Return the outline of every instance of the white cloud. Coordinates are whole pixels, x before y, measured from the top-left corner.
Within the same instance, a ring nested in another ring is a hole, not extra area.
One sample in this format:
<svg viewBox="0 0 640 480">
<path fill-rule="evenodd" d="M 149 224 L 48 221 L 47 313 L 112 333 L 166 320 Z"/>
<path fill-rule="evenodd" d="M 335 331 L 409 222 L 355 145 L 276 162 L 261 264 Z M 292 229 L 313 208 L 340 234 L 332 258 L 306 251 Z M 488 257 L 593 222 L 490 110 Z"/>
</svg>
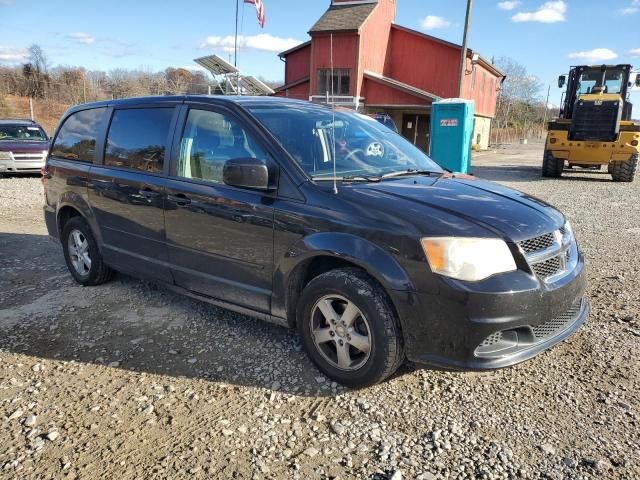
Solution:
<svg viewBox="0 0 640 480">
<path fill-rule="evenodd" d="M 96 40 L 95 37 L 83 32 L 74 32 L 76 33 L 71 33 L 67 35 L 67 37 L 77 42 L 78 43 L 85 44 L 87 45 L 94 44 Z"/>
<path fill-rule="evenodd" d="M 421 22 L 422 27 L 426 30 L 450 27 L 451 22 L 440 16 L 428 15 Z"/>
<path fill-rule="evenodd" d="M 303 42 L 296 39 L 279 37 L 268 34 L 260 34 L 252 36 L 248 36 L 238 35 L 238 48 L 259 50 L 278 53 L 289 49 Z M 207 48 L 220 49 L 226 52 L 234 52 L 234 36 L 229 35 L 227 36 L 209 36 L 201 43 L 200 48 Z"/>
<path fill-rule="evenodd" d="M 624 8 L 623 8 L 619 11 L 623 14 L 634 14 L 640 11 L 640 0 L 631 0 L 631 1 L 628 7 Z"/>
<path fill-rule="evenodd" d="M 25 62 L 29 55 L 27 48 L 6 47 L 0 46 L 0 63 L 16 63 Z"/>
<path fill-rule="evenodd" d="M 640 48 L 634 48 L 636 49 L 631 49 L 628 53 L 631 57 L 638 58 L 640 58 Z"/>
<path fill-rule="evenodd" d="M 497 8 L 501 10 L 509 11 L 514 9 L 521 4 L 521 1 L 502 1 L 497 3 Z"/>
<path fill-rule="evenodd" d="M 530 22 L 551 23 L 562 22 L 566 20 L 567 4 L 564 0 L 555 0 L 553 1 L 549 1 L 543 4 L 538 10 L 531 12 L 519 12 L 512 17 L 512 21 L 517 22 Z"/>
<path fill-rule="evenodd" d="M 583 60 L 589 62 L 598 62 L 610 60 L 617 58 L 618 55 L 613 51 L 607 48 L 597 48 L 590 50 L 570 53 L 567 58 Z"/>
</svg>

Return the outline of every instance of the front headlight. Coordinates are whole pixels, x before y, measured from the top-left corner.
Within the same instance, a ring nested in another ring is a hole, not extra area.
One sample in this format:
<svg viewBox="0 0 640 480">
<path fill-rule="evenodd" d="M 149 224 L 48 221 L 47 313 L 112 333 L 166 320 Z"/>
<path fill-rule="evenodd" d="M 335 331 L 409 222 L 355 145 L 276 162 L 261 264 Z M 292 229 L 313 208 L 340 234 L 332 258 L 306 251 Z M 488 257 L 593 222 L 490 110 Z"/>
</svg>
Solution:
<svg viewBox="0 0 640 480">
<path fill-rule="evenodd" d="M 46 157 L 48 153 L 48 150 L 43 150 L 42 153 L 43 156 Z"/>
<path fill-rule="evenodd" d="M 495 274 L 513 271 L 517 269 L 513 256 L 506 243 L 500 239 L 474 238 L 440 237 L 423 238 L 421 242 L 429 264 L 433 272 L 449 277 L 467 281 L 480 281 Z"/>
<path fill-rule="evenodd" d="M 9 160 L 11 159 L 11 155 L 10 152 L 6 152 L 0 151 L 0 160 Z"/>
</svg>

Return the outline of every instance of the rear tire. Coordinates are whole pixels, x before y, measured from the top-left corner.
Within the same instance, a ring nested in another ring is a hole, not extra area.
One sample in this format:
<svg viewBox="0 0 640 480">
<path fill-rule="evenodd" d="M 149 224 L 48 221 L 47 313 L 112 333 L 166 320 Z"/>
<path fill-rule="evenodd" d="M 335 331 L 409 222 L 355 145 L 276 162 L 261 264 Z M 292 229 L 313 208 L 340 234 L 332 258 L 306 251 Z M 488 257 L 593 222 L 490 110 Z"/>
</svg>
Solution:
<svg viewBox="0 0 640 480">
<path fill-rule="evenodd" d="M 341 268 L 322 274 L 310 281 L 303 291 L 297 307 L 297 324 L 305 348 L 313 363 L 328 377 L 348 387 L 359 388 L 379 383 L 394 373 L 404 361 L 404 352 L 402 335 L 396 316 L 385 291 L 363 271 L 356 268 Z"/>
<path fill-rule="evenodd" d="M 104 283 L 110 279 L 113 274 L 113 270 L 104 263 L 96 241 L 90 228 L 86 221 L 81 216 L 74 216 L 65 223 L 61 236 L 61 241 L 65 259 L 68 269 L 77 283 L 86 286 L 94 286 Z"/>
<path fill-rule="evenodd" d="M 638 167 L 639 155 L 635 154 L 627 161 L 614 161 L 609 164 L 609 171 L 612 176 L 614 182 L 633 182 Z"/>
<path fill-rule="evenodd" d="M 556 159 L 550 152 L 545 150 L 544 154 L 542 170 L 542 176 L 544 177 L 557 178 L 561 177 L 564 167 L 564 159 Z"/>
</svg>

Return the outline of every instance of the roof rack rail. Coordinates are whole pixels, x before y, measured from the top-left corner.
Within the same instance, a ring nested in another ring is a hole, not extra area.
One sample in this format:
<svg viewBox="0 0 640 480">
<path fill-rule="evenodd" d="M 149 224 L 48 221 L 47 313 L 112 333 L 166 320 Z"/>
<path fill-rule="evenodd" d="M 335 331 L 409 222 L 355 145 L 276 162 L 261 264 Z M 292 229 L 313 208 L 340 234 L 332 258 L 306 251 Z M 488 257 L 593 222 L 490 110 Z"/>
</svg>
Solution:
<svg viewBox="0 0 640 480">
<path fill-rule="evenodd" d="M 0 118 L 0 121 L 20 121 L 29 122 L 33 124 L 34 124 L 38 123 L 34 120 L 29 118 Z"/>
</svg>

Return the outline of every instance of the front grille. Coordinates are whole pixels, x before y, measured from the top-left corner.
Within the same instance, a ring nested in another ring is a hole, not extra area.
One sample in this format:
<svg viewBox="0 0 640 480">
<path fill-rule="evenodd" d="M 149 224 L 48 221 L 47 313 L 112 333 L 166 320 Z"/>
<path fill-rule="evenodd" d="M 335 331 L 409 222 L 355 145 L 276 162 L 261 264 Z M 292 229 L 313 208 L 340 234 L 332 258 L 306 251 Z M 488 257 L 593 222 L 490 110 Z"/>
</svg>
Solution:
<svg viewBox="0 0 640 480">
<path fill-rule="evenodd" d="M 561 256 L 559 255 L 549 259 L 532 265 L 532 268 L 535 274 L 540 278 L 545 279 L 560 272 L 562 268 L 561 260 Z"/>
<path fill-rule="evenodd" d="M 498 343 L 499 343 L 502 338 L 502 331 L 498 331 L 489 336 L 481 343 L 480 347 L 486 347 L 494 345 Z"/>
<path fill-rule="evenodd" d="M 575 241 L 570 231 L 566 230 L 564 226 L 556 231 L 537 236 L 533 238 L 521 241 L 519 245 L 533 273 L 539 278 L 544 281 L 549 281 L 559 278 L 563 273 L 568 272 L 568 268 L 573 264 L 571 262 L 574 258 L 571 253 L 575 246 Z"/>
<path fill-rule="evenodd" d="M 525 253 L 532 253 L 543 250 L 549 248 L 553 245 L 555 241 L 555 237 L 553 233 L 548 233 L 543 235 L 526 240 L 522 241 L 520 245 Z"/>
<path fill-rule="evenodd" d="M 41 153 L 13 153 L 13 158 L 15 162 L 26 162 L 41 161 L 46 157 Z"/>
<path fill-rule="evenodd" d="M 582 305 L 582 299 L 573 305 L 569 310 L 555 318 L 544 323 L 530 327 L 537 342 L 538 341 L 554 336 L 566 327 L 566 325 L 575 319 L 580 312 Z"/>
<path fill-rule="evenodd" d="M 602 100 L 590 101 L 579 100 L 575 105 L 570 132 L 570 140 L 597 141 L 615 141 L 618 133 L 618 127 L 622 112 L 621 102 L 617 101 L 606 101 Z"/>
</svg>

